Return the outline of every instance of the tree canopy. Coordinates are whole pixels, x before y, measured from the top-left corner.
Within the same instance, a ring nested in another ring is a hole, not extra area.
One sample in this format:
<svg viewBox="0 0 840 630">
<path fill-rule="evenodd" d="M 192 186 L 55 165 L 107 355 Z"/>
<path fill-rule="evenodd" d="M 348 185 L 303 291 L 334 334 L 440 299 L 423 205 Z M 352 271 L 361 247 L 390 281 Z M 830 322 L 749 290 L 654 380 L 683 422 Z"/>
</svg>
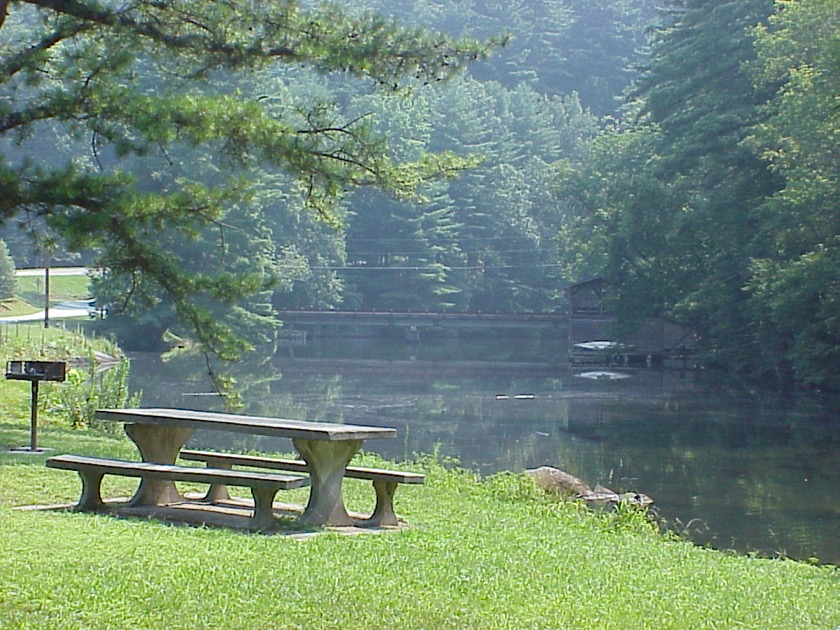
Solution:
<svg viewBox="0 0 840 630">
<path fill-rule="evenodd" d="M 109 2 L 90 0 L 3 0 L 0 4 L 0 132 L 0 221 L 18 224 L 47 248 L 52 241 L 74 251 L 96 250 L 107 276 L 130 279 L 124 307 L 155 304 L 165 297 L 203 345 L 222 356 L 233 357 L 245 346 L 213 312 L 210 303 L 233 304 L 277 281 L 269 265 L 242 273 L 227 258 L 237 221 L 226 221 L 231 208 L 257 202 L 248 183 L 252 167 L 284 174 L 294 183 L 294 192 L 323 217 L 334 220 L 333 201 L 355 186 L 374 186 L 396 195 L 407 195 L 422 181 L 460 168 L 460 161 L 452 155 L 423 153 L 411 161 L 396 161 L 364 121 L 343 117 L 338 109 L 317 101 L 278 108 L 270 93 L 245 97 L 233 79 L 277 64 L 310 68 L 325 75 L 341 73 L 386 89 L 398 89 L 410 82 L 443 82 L 488 53 L 488 47 L 469 39 L 456 40 L 365 13 L 351 16 L 334 4 L 307 9 L 294 0 L 217 2 L 188 0 Z M 218 234 L 216 258 L 186 266 L 178 246 L 201 236 L 210 227 Z M 212 173 L 179 168 L 172 155 L 188 160 L 206 159 L 217 166 Z M 125 166 L 135 160 L 154 159 L 146 173 Z"/>
<path fill-rule="evenodd" d="M 778 9 L 768 22 L 755 30 L 757 59 L 752 71 L 755 84 L 776 90 L 764 108 L 765 118 L 754 129 L 750 139 L 754 149 L 768 161 L 772 172 L 785 184 L 755 210 L 761 226 L 756 238 L 761 252 L 753 258 L 747 292 L 766 361 L 792 369 L 798 381 L 808 384 L 840 388 L 840 286 L 840 124 L 840 10 L 831 0 L 787 1 L 777 2 Z"/>
<path fill-rule="evenodd" d="M 120 340 L 156 338 L 168 327 L 226 358 L 272 336 L 280 308 L 335 308 L 537 312 L 564 308 L 567 284 L 602 274 L 610 287 L 609 301 L 625 328 L 654 315 L 690 327 L 711 362 L 755 374 L 774 374 L 815 385 L 838 384 L 838 186 L 837 143 L 838 11 L 831 0 L 615 0 L 533 0 L 433 3 L 416 0 L 342 0 L 333 5 L 288 0 L 232 2 L 0 0 L 0 233 L 16 262 L 33 262 L 12 225 L 20 226 L 52 260 L 80 251 L 85 262 L 105 269 L 94 288 L 115 315 L 103 325 L 127 332 Z M 474 39 L 498 35 L 505 48 L 494 55 Z"/>
<path fill-rule="evenodd" d="M 695 333 L 709 363 L 747 374 L 766 375 L 817 387 L 840 388 L 840 269 L 838 254 L 840 169 L 837 158 L 840 49 L 840 14 L 831 0 L 742 0 L 710 3 L 699 0 L 671 1 L 667 18 L 652 35 L 650 63 L 635 83 L 623 122 L 605 127 L 581 169 L 562 163 L 556 167 L 555 192 L 565 217 L 559 234 L 570 276 L 602 273 L 609 284 L 613 311 L 629 326 L 634 318 L 656 315 L 687 326 Z"/>
</svg>

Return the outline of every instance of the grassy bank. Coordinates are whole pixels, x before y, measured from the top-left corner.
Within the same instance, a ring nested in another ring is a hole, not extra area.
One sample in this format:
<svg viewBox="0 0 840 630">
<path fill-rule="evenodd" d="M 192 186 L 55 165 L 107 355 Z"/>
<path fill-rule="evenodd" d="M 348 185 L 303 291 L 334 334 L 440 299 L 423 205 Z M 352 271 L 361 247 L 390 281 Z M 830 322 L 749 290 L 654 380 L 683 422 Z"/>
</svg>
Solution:
<svg viewBox="0 0 840 630">
<path fill-rule="evenodd" d="M 403 488 L 397 494 L 396 508 L 412 527 L 380 535 L 347 536 L 326 532 L 303 540 L 287 535 L 262 536 L 217 529 L 166 526 L 161 523 L 52 510 L 26 511 L 15 507 L 77 501 L 81 484 L 73 472 L 45 469 L 43 454 L 11 454 L 7 448 L 28 444 L 29 383 L 0 380 L 0 628 L 70 629 L 291 628 L 519 629 L 526 628 L 840 628 L 840 572 L 834 568 L 724 554 L 661 536 L 637 511 L 596 515 L 577 505 L 550 503 L 523 476 L 501 475 L 485 481 L 427 458 L 408 467 L 427 473 L 427 485 Z M 46 407 L 42 413 L 39 444 L 55 451 L 137 459 L 135 447 L 120 433 L 72 430 L 64 413 Z M 89 340 L 58 331 L 48 339 L 33 328 L 27 339 L 8 335 L 0 341 L 3 353 L 20 352 L 30 359 L 79 357 Z M 346 480 L 345 489 L 349 509 L 370 512 L 374 496 L 367 482 Z M 130 496 L 137 482 L 108 476 L 102 488 L 106 496 Z M 280 500 L 305 502 L 306 489 L 281 494 Z"/>
<path fill-rule="evenodd" d="M 427 485 L 400 489 L 396 507 L 412 526 L 407 530 L 379 535 L 345 536 L 327 532 L 304 540 L 282 535 L 266 536 L 55 511 L 19 511 L 14 506 L 72 501 L 78 497 L 79 481 L 74 473 L 45 469 L 40 455 L 0 454 L 0 467 L 0 628 L 681 628 L 835 628 L 840 626 L 840 573 L 834 568 L 724 554 L 660 536 L 635 512 L 596 516 L 576 505 L 548 503 L 524 478 L 506 474 L 482 482 L 464 471 L 449 470 L 430 460 L 414 464 L 428 474 Z M 50 424 L 42 432 L 44 444 L 58 451 L 136 458 L 133 446 L 123 436 L 74 431 Z M 351 509 L 370 510 L 372 492 L 365 482 L 346 480 L 347 503 Z M 0 423 L 0 445 L 25 443 L 26 429 L 19 423 Z M 134 481 L 106 478 L 106 495 L 130 494 Z"/>
<path fill-rule="evenodd" d="M 58 326 L 46 329 L 40 323 L 12 324 L 0 324 L 0 364 L 5 369 L 7 360 L 40 360 L 68 362 L 66 382 L 44 382 L 39 389 L 39 419 L 48 423 L 52 415 L 58 414 L 61 420 L 81 424 L 88 422 L 95 406 L 104 406 L 125 399 L 127 365 L 97 375 L 95 352 L 101 357 L 121 357 L 121 351 L 110 339 L 92 336 L 92 332 L 73 322 L 71 331 Z M 12 380 L 0 378 L 0 418 L 9 419 L 18 418 L 28 423 L 31 412 L 31 383 L 24 380 Z"/>
</svg>

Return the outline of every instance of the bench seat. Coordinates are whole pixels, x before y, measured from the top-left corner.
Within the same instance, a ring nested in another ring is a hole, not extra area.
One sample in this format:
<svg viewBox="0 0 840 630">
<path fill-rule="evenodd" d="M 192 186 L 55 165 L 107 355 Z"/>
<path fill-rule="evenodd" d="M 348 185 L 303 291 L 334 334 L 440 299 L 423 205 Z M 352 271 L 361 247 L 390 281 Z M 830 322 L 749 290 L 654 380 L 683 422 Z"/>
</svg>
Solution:
<svg viewBox="0 0 840 630">
<path fill-rule="evenodd" d="M 250 488 L 254 501 L 254 511 L 251 521 L 251 530 L 269 530 L 275 523 L 272 509 L 274 498 L 278 490 L 296 488 L 308 485 L 309 479 L 305 477 L 248 471 L 234 471 L 222 468 L 203 468 L 101 458 L 67 454 L 50 457 L 46 461 L 46 467 L 78 471 L 82 481 L 82 493 L 77 508 L 85 511 L 102 509 L 104 505 L 101 496 L 101 480 L 105 474 L 176 481 L 242 486 Z"/>
<path fill-rule="evenodd" d="M 393 507 L 393 498 L 398 484 L 422 484 L 425 480 L 424 475 L 418 473 L 352 466 L 348 466 L 345 471 L 345 477 L 367 480 L 371 480 L 376 496 L 376 504 L 373 514 L 363 523 L 372 526 L 398 526 L 398 520 Z M 220 468 L 231 469 L 233 465 L 282 470 L 300 473 L 308 473 L 307 463 L 301 460 L 272 458 L 268 457 L 194 450 L 181 450 L 180 457 L 185 460 L 205 462 L 208 466 L 212 465 Z M 226 499 L 227 494 L 223 484 L 211 487 L 206 499 L 213 501 Z"/>
</svg>

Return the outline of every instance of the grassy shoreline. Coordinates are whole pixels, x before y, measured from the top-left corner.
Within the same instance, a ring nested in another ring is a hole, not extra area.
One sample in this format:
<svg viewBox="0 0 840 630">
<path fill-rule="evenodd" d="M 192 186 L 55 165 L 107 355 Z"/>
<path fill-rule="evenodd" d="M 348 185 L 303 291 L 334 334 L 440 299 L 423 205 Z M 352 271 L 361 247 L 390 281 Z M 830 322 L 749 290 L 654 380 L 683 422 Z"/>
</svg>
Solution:
<svg viewBox="0 0 840 630">
<path fill-rule="evenodd" d="M 39 446 L 55 449 L 45 454 L 11 454 L 8 448 L 28 444 L 29 385 L 19 381 L 0 381 L 0 628 L 103 629 L 398 628 L 402 629 L 645 628 L 840 628 L 840 569 L 786 560 L 754 558 L 705 549 L 658 533 L 643 514 L 630 510 L 598 515 L 576 503 L 552 503 L 523 475 L 504 474 L 485 479 L 426 457 L 406 467 L 427 474 L 427 484 L 398 490 L 395 507 L 411 526 L 406 530 L 378 535 L 346 536 L 328 532 L 302 540 L 284 535 L 263 536 L 218 529 L 168 526 L 158 522 L 60 511 L 20 510 L 16 507 L 76 502 L 81 488 L 77 474 L 45 468 L 44 459 L 51 453 L 65 452 L 137 459 L 136 447 L 120 432 L 70 429 L 67 417 L 47 407 L 41 415 Z M 49 338 L 33 330 L 27 341 L 2 338 L 4 353 L 24 353 L 28 359 L 82 356 L 90 342 L 82 336 L 50 330 Z M 349 509 L 370 512 L 374 496 L 367 482 L 347 479 L 344 488 Z M 137 484 L 132 479 L 105 477 L 104 496 L 130 496 Z M 280 500 L 304 503 L 307 489 L 284 493 Z M 382 464 L 368 454 L 362 464 Z"/>
<path fill-rule="evenodd" d="M 329 532 L 304 540 L 281 535 L 262 536 L 217 529 L 167 526 L 161 523 L 54 511 L 20 511 L 14 506 L 76 501 L 80 486 L 76 474 L 44 468 L 44 455 L 10 455 L 4 448 L 26 438 L 25 425 L 3 422 L 0 431 L 0 628 L 734 628 L 835 628 L 840 626 L 840 570 L 792 561 L 752 558 L 708 550 L 658 534 L 637 512 L 596 515 L 575 504 L 556 504 L 545 499 L 524 476 L 507 474 L 483 480 L 465 471 L 448 469 L 428 457 L 409 467 L 426 472 L 427 485 L 400 489 L 396 507 L 412 527 L 383 535 L 344 536 Z M 44 444 L 60 451 L 135 458 L 134 446 L 122 435 L 70 430 L 52 422 L 42 430 Z M 370 510 L 371 492 L 366 483 L 347 480 L 344 485 L 349 509 Z M 106 477 L 106 492 L 112 496 L 131 493 L 134 481 Z"/>
</svg>

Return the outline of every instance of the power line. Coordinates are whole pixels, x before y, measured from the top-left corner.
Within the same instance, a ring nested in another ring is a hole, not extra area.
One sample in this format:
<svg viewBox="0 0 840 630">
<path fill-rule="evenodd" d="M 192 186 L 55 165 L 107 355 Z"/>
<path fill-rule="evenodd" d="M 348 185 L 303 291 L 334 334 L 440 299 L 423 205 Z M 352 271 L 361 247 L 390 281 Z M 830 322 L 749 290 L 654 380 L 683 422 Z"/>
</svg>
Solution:
<svg viewBox="0 0 840 630">
<path fill-rule="evenodd" d="M 501 250 L 497 249 L 489 250 L 473 250 L 467 251 L 459 250 L 445 253 L 455 255 L 488 254 L 501 254 L 524 253 L 550 253 L 554 250 L 546 249 L 536 249 L 530 248 L 528 249 L 511 249 Z M 356 256 L 406 256 L 430 254 L 429 250 L 412 252 L 396 251 L 364 252 L 358 252 L 347 249 L 347 253 Z M 430 251 L 435 247 L 430 245 Z"/>
<path fill-rule="evenodd" d="M 466 241 L 487 241 L 510 240 L 522 240 L 524 236 L 500 236 L 476 237 L 465 235 L 460 235 L 456 237 L 435 238 L 435 242 L 454 242 L 458 243 Z M 346 240 L 347 243 L 379 242 L 407 242 L 416 243 L 417 237 L 392 237 L 370 238 L 358 238 L 348 237 Z"/>
<path fill-rule="evenodd" d="M 545 263 L 521 265 L 485 265 L 453 266 L 445 265 L 441 263 L 436 266 L 390 266 L 386 267 L 378 266 L 359 265 L 329 266 L 310 266 L 308 270 L 330 271 L 439 271 L 441 267 L 447 270 L 479 270 L 502 269 L 527 269 L 557 267 L 562 266 L 562 263 Z"/>
</svg>

